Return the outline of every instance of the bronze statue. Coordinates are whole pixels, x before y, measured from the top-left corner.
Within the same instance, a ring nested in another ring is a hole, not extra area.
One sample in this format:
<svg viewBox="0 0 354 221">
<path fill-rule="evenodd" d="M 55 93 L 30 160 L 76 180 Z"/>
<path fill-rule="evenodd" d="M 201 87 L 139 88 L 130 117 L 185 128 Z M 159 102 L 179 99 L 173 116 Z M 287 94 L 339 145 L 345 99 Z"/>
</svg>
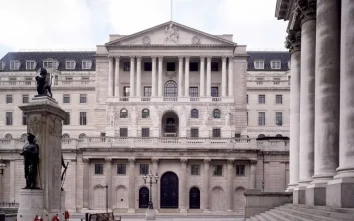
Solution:
<svg viewBox="0 0 354 221">
<path fill-rule="evenodd" d="M 24 156 L 24 165 L 25 173 L 26 185 L 23 189 L 38 189 L 37 184 L 37 179 L 39 160 L 39 147 L 35 142 L 35 137 L 33 134 L 29 133 L 28 132 L 27 137 L 28 143 L 25 144 L 22 151 L 19 154 Z"/>
<path fill-rule="evenodd" d="M 52 97 L 51 88 L 51 82 L 53 75 L 50 79 L 48 76 L 48 73 L 46 69 L 44 68 L 40 68 L 39 75 L 35 77 L 37 84 L 37 91 L 38 95 L 36 95 L 36 97 L 41 96 L 48 96 L 48 93 L 50 97 Z"/>
</svg>

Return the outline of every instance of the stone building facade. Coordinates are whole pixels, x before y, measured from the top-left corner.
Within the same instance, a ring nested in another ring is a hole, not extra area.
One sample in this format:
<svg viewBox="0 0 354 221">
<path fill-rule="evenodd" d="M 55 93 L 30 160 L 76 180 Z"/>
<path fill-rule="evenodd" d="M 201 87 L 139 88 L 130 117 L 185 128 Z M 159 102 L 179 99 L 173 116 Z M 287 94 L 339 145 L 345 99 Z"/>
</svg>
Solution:
<svg viewBox="0 0 354 221">
<path fill-rule="evenodd" d="M 35 93 L 35 77 L 37 68 L 45 66 L 53 76 L 52 90 L 55 98 L 70 117 L 64 121 L 62 141 L 65 162 L 69 164 L 64 186 L 66 193 L 66 205 L 69 211 L 105 210 L 106 199 L 104 186 L 108 186 L 108 208 L 116 212 L 143 212 L 147 206 L 147 199 L 151 191 L 155 210 L 186 213 L 193 210 L 203 212 L 226 211 L 237 214 L 243 214 L 245 199 L 243 193 L 246 189 L 262 189 L 266 191 L 284 191 L 288 182 L 288 141 L 258 141 L 247 137 L 247 107 L 246 98 L 248 55 L 245 46 L 234 43 L 231 35 L 211 35 L 174 22 L 168 22 L 128 36 L 111 35 L 108 43 L 97 46 L 96 52 L 11 52 L 0 60 L 0 99 L 3 103 L 0 107 L 0 156 L 7 166 L 1 180 L 0 201 L 12 202 L 18 200 L 18 192 L 24 185 L 22 157 L 17 154 L 24 144 L 23 138 L 27 125 L 32 126 L 18 108 L 20 104 L 29 102 Z M 144 174 L 159 175 L 158 184 L 151 187 L 144 183 Z"/>
</svg>

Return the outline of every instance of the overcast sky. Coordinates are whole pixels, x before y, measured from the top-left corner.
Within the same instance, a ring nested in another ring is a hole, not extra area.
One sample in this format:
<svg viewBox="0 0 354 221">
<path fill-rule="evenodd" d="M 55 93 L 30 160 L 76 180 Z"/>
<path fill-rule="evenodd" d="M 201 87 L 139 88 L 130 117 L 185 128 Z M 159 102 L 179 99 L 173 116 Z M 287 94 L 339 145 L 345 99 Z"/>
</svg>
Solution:
<svg viewBox="0 0 354 221">
<path fill-rule="evenodd" d="M 107 43 L 109 34 L 131 34 L 171 20 L 171 0 L 0 0 L 0 19 L 1 23 L 0 36 L 0 58 L 10 51 L 18 51 L 22 49 L 90 49 L 94 50 L 96 45 Z M 286 22 L 277 20 L 274 16 L 276 0 L 173 0 L 173 20 L 184 25 L 212 34 L 233 34 L 233 42 L 246 45 L 248 50 L 284 50 L 284 44 L 286 32 Z"/>
</svg>

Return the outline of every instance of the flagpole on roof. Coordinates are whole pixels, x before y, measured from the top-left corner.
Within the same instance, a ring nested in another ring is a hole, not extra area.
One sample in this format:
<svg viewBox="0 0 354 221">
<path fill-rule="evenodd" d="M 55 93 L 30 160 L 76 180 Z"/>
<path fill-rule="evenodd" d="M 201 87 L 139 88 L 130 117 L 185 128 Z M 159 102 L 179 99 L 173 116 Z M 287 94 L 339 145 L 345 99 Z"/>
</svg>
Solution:
<svg viewBox="0 0 354 221">
<path fill-rule="evenodd" d="M 171 20 L 172 22 L 173 14 L 173 0 L 171 0 L 170 3 L 171 3 L 170 8 L 171 6 Z"/>
</svg>

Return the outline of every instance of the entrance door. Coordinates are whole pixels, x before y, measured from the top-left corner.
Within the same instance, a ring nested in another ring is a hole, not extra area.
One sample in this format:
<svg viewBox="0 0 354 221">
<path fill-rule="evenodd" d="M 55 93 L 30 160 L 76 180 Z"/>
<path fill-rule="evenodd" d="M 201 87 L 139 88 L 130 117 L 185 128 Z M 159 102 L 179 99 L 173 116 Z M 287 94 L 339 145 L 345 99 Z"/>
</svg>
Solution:
<svg viewBox="0 0 354 221">
<path fill-rule="evenodd" d="M 145 187 L 142 187 L 139 191 L 139 208 L 148 208 L 149 198 L 149 189 Z"/>
<path fill-rule="evenodd" d="M 190 209 L 200 209 L 200 190 L 198 188 L 194 187 L 192 188 L 191 189 L 189 195 L 189 201 Z"/>
<path fill-rule="evenodd" d="M 166 172 L 161 178 L 161 189 L 161 200 L 160 198 L 161 204 L 161 208 L 178 208 L 178 178 L 176 174 L 172 172 Z"/>
</svg>

